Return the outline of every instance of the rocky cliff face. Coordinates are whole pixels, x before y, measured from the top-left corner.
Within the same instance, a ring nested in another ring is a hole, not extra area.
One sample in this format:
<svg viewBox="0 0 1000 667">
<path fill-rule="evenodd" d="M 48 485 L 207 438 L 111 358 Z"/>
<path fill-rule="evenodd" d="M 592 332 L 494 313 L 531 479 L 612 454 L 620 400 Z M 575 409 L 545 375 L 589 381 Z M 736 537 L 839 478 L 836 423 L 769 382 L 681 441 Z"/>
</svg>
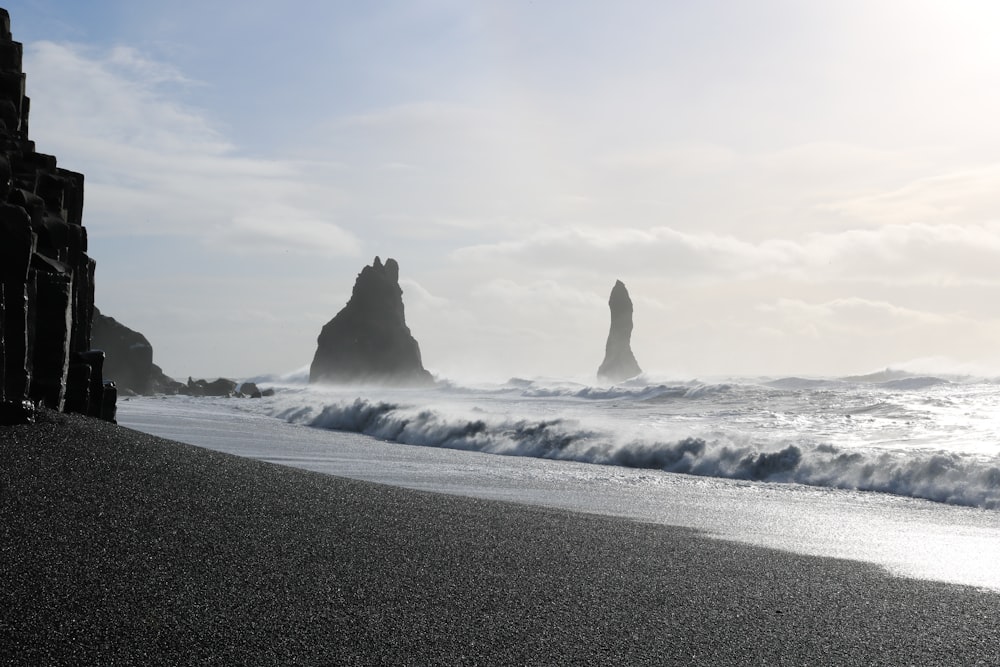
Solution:
<svg viewBox="0 0 1000 667">
<path fill-rule="evenodd" d="M 619 279 L 612 289 L 609 301 L 611 316 L 611 324 L 606 346 L 605 358 L 598 371 L 598 377 L 603 380 L 617 382 L 636 376 L 642 372 L 631 350 L 630 341 L 633 328 L 633 305 L 625 285 Z"/>
<path fill-rule="evenodd" d="M 402 292 L 398 282 L 399 270 L 397 262 L 390 258 L 383 264 L 377 256 L 372 265 L 364 268 L 358 276 L 349 302 L 333 319 L 324 326 L 318 338 L 318 346 L 310 370 L 310 382 L 340 384 L 369 383 L 402 386 L 432 384 L 431 374 L 423 368 L 418 344 L 411 334 L 405 322 Z"/>
<path fill-rule="evenodd" d="M 37 152 L 28 135 L 29 99 L 25 94 L 25 76 L 22 71 L 22 45 L 12 39 L 8 11 L 0 9 L 0 311 L 0 423 L 30 420 L 34 404 L 114 419 L 114 387 L 103 385 L 101 352 L 91 352 L 91 324 L 94 306 L 94 261 L 87 254 L 87 235 L 82 223 L 84 192 L 84 175 L 58 167 L 55 157 Z"/>
<path fill-rule="evenodd" d="M 182 385 L 165 375 L 153 361 L 153 347 L 143 334 L 133 330 L 113 318 L 103 314 L 95 306 L 92 327 L 92 347 L 105 353 L 103 376 L 114 382 L 119 392 L 140 394 L 173 393 Z"/>
<path fill-rule="evenodd" d="M 123 325 L 113 318 L 103 315 L 95 306 L 92 327 L 92 346 L 105 352 L 104 376 L 113 379 L 120 391 L 128 390 L 140 394 L 150 394 L 153 359 L 153 349 L 148 340 L 142 334 Z"/>
</svg>

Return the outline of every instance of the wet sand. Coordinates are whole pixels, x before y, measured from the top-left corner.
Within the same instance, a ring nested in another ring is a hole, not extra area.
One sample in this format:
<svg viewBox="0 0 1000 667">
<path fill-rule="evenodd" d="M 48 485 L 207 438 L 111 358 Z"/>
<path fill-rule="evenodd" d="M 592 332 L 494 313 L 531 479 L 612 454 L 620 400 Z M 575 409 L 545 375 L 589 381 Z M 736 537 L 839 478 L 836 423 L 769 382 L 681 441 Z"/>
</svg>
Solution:
<svg viewBox="0 0 1000 667">
<path fill-rule="evenodd" d="M 938 583 L 896 578 L 875 567 L 851 562 L 814 558 L 710 539 L 686 530 L 514 504 L 411 491 L 317 474 L 212 452 L 84 418 L 49 414 L 37 425 L 0 428 L 0 663 L 6 664 L 824 664 L 1000 664 L 1000 594 Z"/>
</svg>

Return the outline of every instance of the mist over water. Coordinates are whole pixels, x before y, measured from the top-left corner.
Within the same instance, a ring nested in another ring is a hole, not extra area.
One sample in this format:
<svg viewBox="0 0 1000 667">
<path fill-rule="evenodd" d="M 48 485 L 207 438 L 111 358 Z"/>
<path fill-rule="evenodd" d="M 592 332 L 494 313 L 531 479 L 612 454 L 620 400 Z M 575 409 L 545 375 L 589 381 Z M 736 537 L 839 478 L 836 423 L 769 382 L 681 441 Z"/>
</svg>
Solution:
<svg viewBox="0 0 1000 667">
<path fill-rule="evenodd" d="M 575 382 L 516 378 L 500 385 L 443 383 L 429 389 L 339 388 L 303 385 L 286 378 L 276 395 L 252 408 L 294 424 L 359 434 L 403 444 L 656 470 L 708 477 L 878 492 L 985 509 L 1000 509 L 1000 386 L 988 380 L 956 380 L 939 377 L 892 374 L 882 377 L 843 379 L 740 379 L 717 383 L 632 381 L 609 387 Z"/>
</svg>

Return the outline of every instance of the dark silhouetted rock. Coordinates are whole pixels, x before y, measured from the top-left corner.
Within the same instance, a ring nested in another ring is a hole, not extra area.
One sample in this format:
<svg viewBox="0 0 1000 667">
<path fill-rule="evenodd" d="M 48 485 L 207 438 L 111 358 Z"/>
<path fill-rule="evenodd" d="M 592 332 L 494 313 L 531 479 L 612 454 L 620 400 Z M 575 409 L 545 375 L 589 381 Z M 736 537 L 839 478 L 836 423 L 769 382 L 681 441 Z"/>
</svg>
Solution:
<svg viewBox="0 0 1000 667">
<path fill-rule="evenodd" d="M 153 362 L 153 347 L 144 335 L 101 313 L 97 307 L 93 308 L 92 346 L 96 349 L 103 350 L 106 356 L 103 367 L 103 379 L 115 382 L 117 394 L 125 395 L 176 394 L 185 385 L 165 375 L 160 367 Z"/>
<path fill-rule="evenodd" d="M 606 381 L 616 382 L 636 376 L 642 372 L 631 350 L 630 343 L 633 326 L 633 305 L 625 286 L 619 279 L 612 289 L 609 301 L 611 324 L 606 346 L 605 358 L 598 371 L 598 377 Z"/>
<path fill-rule="evenodd" d="M 182 392 L 181 390 L 186 386 L 184 383 L 177 381 L 166 375 L 158 365 L 153 363 L 151 372 L 151 393 L 156 394 L 160 394 L 175 395 Z"/>
<path fill-rule="evenodd" d="M 364 268 L 358 276 L 349 302 L 333 319 L 324 326 L 318 338 L 318 346 L 310 370 L 310 382 L 341 384 L 368 383 L 398 386 L 418 386 L 432 384 L 434 378 L 423 368 L 419 347 L 405 322 L 402 292 L 398 282 L 399 270 L 397 262 L 390 258 L 383 264 L 377 256 L 372 265 Z"/>
<path fill-rule="evenodd" d="M 243 382 L 239 388 L 239 393 L 247 397 L 254 398 L 262 398 L 262 393 L 258 386 L 253 382 Z"/>
<path fill-rule="evenodd" d="M 31 354 L 32 379 L 28 398 L 53 410 L 63 411 L 70 358 L 70 345 L 72 322 L 72 271 L 70 267 L 60 262 L 35 255 L 32 264 L 40 269 L 35 271 L 34 300 L 34 321 Z"/>
<path fill-rule="evenodd" d="M 144 335 L 120 323 L 116 319 L 103 314 L 95 306 L 92 330 L 92 347 L 105 351 L 103 377 L 115 381 L 118 391 L 124 394 L 131 392 L 146 395 L 152 393 L 153 385 L 153 347 Z"/>
<path fill-rule="evenodd" d="M 97 417 L 106 414 L 101 378 L 88 377 L 88 362 L 79 356 L 91 349 L 95 262 L 87 254 L 87 235 L 82 223 L 84 175 L 57 167 L 56 157 L 37 152 L 28 132 L 30 101 L 25 94 L 25 76 L 21 70 L 23 46 L 11 39 L 9 13 L 0 8 L 0 309 L 0 422 L 30 421 L 34 406 L 40 404 L 56 410 L 73 410 Z"/>
<path fill-rule="evenodd" d="M 117 399 L 118 394 L 116 386 L 113 381 L 106 381 L 103 383 L 102 400 L 100 417 L 106 421 L 116 423 Z"/>
<path fill-rule="evenodd" d="M 64 408 L 66 412 L 85 414 L 89 411 L 90 391 L 91 376 L 92 372 L 91 364 L 83 360 L 77 352 L 70 364 L 67 379 L 67 397 Z"/>
<path fill-rule="evenodd" d="M 76 354 L 77 359 L 88 366 L 90 370 L 89 375 L 88 404 L 87 415 L 100 416 L 103 410 L 104 401 L 103 394 L 104 385 L 103 378 L 103 373 L 105 354 L 102 350 L 90 350 Z"/>
<path fill-rule="evenodd" d="M 186 389 L 179 392 L 193 396 L 220 396 L 224 397 L 233 396 L 236 392 L 237 382 L 224 378 L 220 378 L 210 382 L 203 379 L 193 380 L 189 376 Z"/>
</svg>

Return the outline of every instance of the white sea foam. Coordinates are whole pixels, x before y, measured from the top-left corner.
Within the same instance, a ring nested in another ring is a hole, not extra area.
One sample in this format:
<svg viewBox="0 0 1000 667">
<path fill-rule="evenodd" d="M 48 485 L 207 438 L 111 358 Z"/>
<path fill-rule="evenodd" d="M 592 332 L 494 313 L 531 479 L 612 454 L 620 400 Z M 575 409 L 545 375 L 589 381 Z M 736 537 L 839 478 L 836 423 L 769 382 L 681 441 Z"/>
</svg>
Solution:
<svg viewBox="0 0 1000 667">
<path fill-rule="evenodd" d="M 402 444 L 650 469 L 700 476 L 880 492 L 988 509 L 1000 509 L 1000 414 L 962 420 L 973 408 L 1000 403 L 1000 390 L 994 385 L 955 385 L 922 377 L 879 383 L 783 380 L 767 383 L 677 383 L 599 387 L 516 379 L 501 386 L 475 388 L 445 383 L 430 391 L 342 390 L 288 387 L 267 404 L 269 414 L 294 423 L 360 434 Z"/>
<path fill-rule="evenodd" d="M 337 391 L 283 384 L 277 396 L 256 400 L 175 396 L 128 398 L 119 404 L 119 423 L 153 434 L 229 453 L 320 472 L 411 488 L 519 502 L 693 528 L 714 536 L 795 552 L 877 563 L 898 574 L 1000 590 L 1000 525 L 994 511 L 889 495 L 794 484 L 746 481 L 659 472 L 655 470 L 521 456 L 500 457 L 480 452 L 396 444 L 357 434 L 306 426 L 329 405 L 352 405 L 361 393 L 369 404 L 421 405 L 449 420 L 495 422 L 519 413 L 529 423 L 559 419 L 602 426 L 594 431 L 625 431 L 628 422 L 636 428 L 621 442 L 638 441 L 652 429 L 661 434 L 702 410 L 704 417 L 693 430 L 703 430 L 706 422 L 727 424 L 735 432 L 756 420 L 767 435 L 818 432 L 822 420 L 866 398 L 808 391 L 802 396 L 821 408 L 811 413 L 798 409 L 782 416 L 776 408 L 788 407 L 789 393 L 758 390 L 737 384 L 725 398 L 680 398 L 663 404 L 621 399 L 525 399 L 511 387 L 436 389 L 429 392 Z M 996 403 L 996 388 L 971 387 L 965 395 L 946 388 L 913 393 L 914 402 L 932 404 L 939 433 L 947 433 L 956 405 L 976 411 Z M 879 430 L 888 420 L 881 416 L 846 419 L 840 414 L 839 426 L 861 421 L 863 430 Z M 952 438 L 958 460 L 977 455 L 975 449 Z M 842 448 L 863 455 L 874 450 L 861 439 Z M 738 405 L 751 396 L 756 410 L 732 410 L 734 395 Z M 297 424 L 284 423 L 270 414 L 286 410 Z M 886 450 L 903 456 L 914 447 L 911 443 Z M 755 447 L 752 432 L 733 439 Z M 683 405 L 697 406 L 683 415 L 678 410 Z M 982 413 L 987 423 L 996 416 Z"/>
</svg>

